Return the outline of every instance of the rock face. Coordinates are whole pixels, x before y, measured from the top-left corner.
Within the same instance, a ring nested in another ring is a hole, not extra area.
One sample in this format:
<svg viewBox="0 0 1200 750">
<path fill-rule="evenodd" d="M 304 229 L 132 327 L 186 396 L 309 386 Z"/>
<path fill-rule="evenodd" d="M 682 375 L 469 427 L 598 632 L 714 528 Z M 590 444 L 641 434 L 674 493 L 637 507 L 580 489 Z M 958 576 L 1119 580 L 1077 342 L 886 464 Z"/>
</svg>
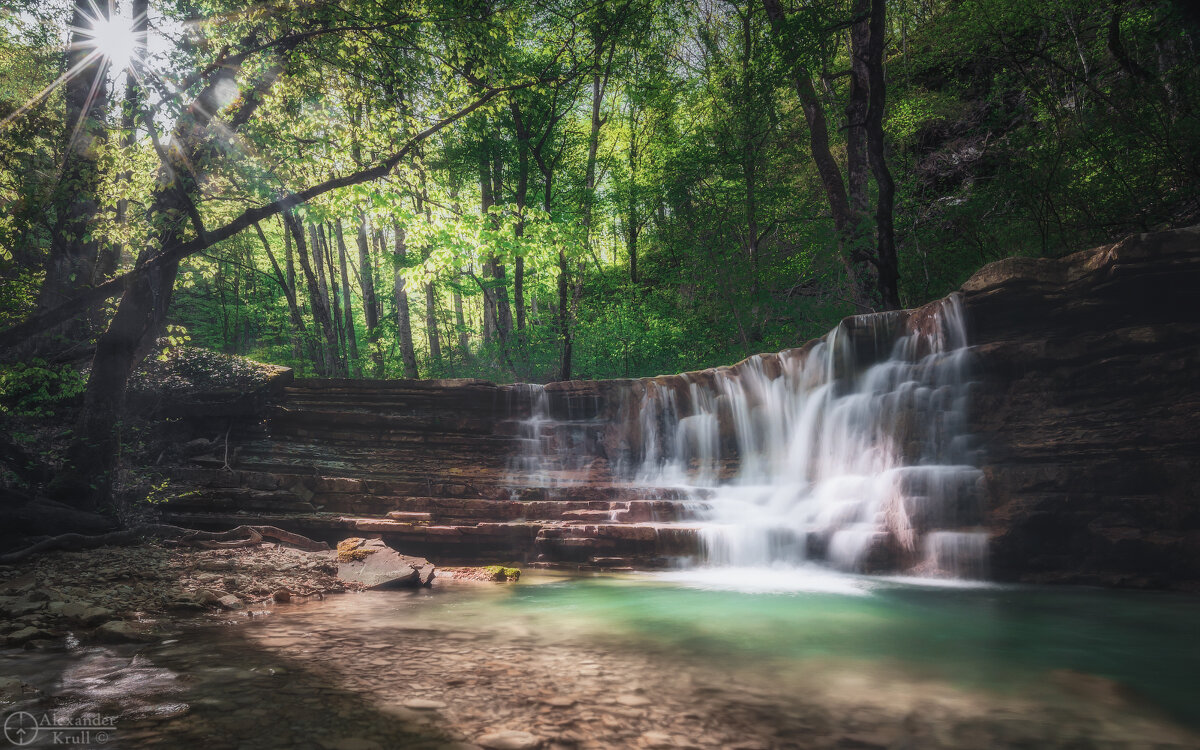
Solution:
<svg viewBox="0 0 1200 750">
<path fill-rule="evenodd" d="M 771 378 L 817 343 L 716 370 L 644 379 L 501 386 L 477 380 L 409 381 L 297 380 L 284 388 L 265 412 L 245 421 L 230 436 L 232 472 L 224 467 L 226 449 L 191 456 L 175 470 L 175 485 L 195 490 L 169 504 L 173 522 L 216 527 L 246 523 L 247 516 L 333 542 L 350 534 L 377 537 L 398 549 L 450 563 L 545 560 L 601 567 L 647 567 L 698 554 L 701 541 L 692 520 L 705 511 L 705 494 L 632 481 L 629 447 L 648 426 L 629 410 L 641 393 L 667 394 L 681 415 L 688 411 L 693 390 L 753 369 Z M 986 530 L 992 578 L 1152 587 L 1200 587 L 1200 387 L 1200 228 L 1140 236 L 1059 259 L 1010 259 L 986 266 L 963 286 L 960 297 L 974 362 L 968 429 L 981 451 L 982 501 L 970 528 Z M 838 330 L 861 364 L 886 355 L 889 337 L 934 326 L 940 302 L 919 309 L 847 319 Z M 731 433 L 719 431 L 717 476 L 728 477 L 737 469 L 737 447 Z"/>
<path fill-rule="evenodd" d="M 970 410 L 972 430 L 985 445 L 992 574 L 1001 579 L 1133 586 L 1194 588 L 1200 585 L 1200 345 L 1200 227 L 1128 238 L 1122 242 L 1054 260 L 1010 259 L 986 266 L 962 287 L 981 380 Z"/>
</svg>

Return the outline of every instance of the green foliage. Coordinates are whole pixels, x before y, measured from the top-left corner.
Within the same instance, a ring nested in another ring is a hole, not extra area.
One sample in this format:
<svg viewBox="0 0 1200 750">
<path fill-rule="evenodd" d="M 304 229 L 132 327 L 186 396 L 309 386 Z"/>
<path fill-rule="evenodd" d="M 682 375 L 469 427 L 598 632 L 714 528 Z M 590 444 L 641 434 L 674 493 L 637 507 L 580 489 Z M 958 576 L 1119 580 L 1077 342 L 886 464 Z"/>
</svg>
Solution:
<svg viewBox="0 0 1200 750">
<path fill-rule="evenodd" d="M 9 416 L 48 416 L 83 392 L 85 381 L 83 375 L 73 368 L 66 366 L 52 366 L 42 359 L 36 358 L 26 362 L 0 364 L 0 413 Z"/>
<path fill-rule="evenodd" d="M 179 93 L 153 90 L 156 123 L 187 121 L 187 102 L 202 89 L 221 52 L 307 30 L 277 79 L 266 75 L 281 59 L 265 49 L 250 55 L 237 75 L 241 94 L 270 79 L 257 111 L 235 130 L 224 124 L 207 130 L 194 217 L 178 209 L 154 214 L 154 199 L 173 183 L 142 123 L 127 144 L 117 107 L 108 115 L 108 139 L 91 144 L 98 159 L 97 206 L 87 236 L 123 251 L 124 269 L 162 242 L 164 227 L 193 238 L 196 218 L 210 231 L 268 200 L 404 153 L 387 175 L 314 196 L 294 209 L 300 241 L 273 217 L 181 263 L 165 339 L 146 371 L 181 389 L 224 368 L 246 376 L 243 356 L 294 367 L 303 375 L 403 376 L 408 345 L 421 376 L 543 381 L 559 377 L 568 339 L 574 376 L 632 377 L 721 365 L 820 336 L 853 308 L 846 264 L 810 150 L 810 122 L 795 92 L 796 77 L 807 76 L 817 92 L 836 161 L 846 170 L 850 2 L 782 3 L 786 16 L 774 25 L 756 0 L 515 3 L 414 2 L 257 4 L 207 1 L 159 6 L 165 28 L 186 23 L 190 40 L 149 62 L 155 77 L 188 82 Z M 886 154 L 897 187 L 896 220 L 902 302 L 913 306 L 948 293 L 983 264 L 1012 254 L 1057 255 L 1136 232 L 1200 220 L 1199 29 L 1179 3 L 1097 4 L 1074 0 L 936 0 L 888 4 Z M 60 74 L 67 3 L 27 3 L 0 22 L 0 175 L 0 325 L 9 325 L 35 310 L 57 220 L 54 200 L 70 132 L 61 91 L 20 110 Z M 508 297 L 513 329 L 493 336 L 490 323 L 491 296 Z M 452 114 L 457 118 L 417 144 L 409 139 Z M 464 116 L 455 115 L 489 91 L 496 94 Z M 332 314 L 328 333 L 316 313 L 321 304 Z M 515 307 L 520 262 L 524 306 Z"/>
</svg>

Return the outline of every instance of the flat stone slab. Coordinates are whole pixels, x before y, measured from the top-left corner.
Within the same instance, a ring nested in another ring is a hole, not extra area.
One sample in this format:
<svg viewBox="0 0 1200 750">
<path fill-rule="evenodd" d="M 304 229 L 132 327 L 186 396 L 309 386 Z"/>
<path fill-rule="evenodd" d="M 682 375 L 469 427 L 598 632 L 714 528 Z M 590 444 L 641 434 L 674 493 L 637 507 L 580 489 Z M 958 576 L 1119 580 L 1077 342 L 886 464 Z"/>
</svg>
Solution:
<svg viewBox="0 0 1200 750">
<path fill-rule="evenodd" d="M 338 543 L 338 578 L 344 581 L 361 584 L 369 589 L 428 586 L 434 578 L 436 566 L 422 558 L 402 555 L 386 545 L 382 540 L 372 539 L 350 538 Z"/>
</svg>

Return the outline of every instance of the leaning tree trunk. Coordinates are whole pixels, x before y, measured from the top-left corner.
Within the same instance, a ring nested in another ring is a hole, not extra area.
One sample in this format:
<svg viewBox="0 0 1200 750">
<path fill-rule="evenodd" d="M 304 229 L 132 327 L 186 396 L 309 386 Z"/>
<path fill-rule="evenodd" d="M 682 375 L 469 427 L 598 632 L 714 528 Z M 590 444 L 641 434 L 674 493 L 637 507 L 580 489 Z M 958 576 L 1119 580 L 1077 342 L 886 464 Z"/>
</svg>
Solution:
<svg viewBox="0 0 1200 750">
<path fill-rule="evenodd" d="M 79 507 L 90 508 L 108 502 L 118 461 L 120 442 L 120 423 L 128 380 L 132 372 L 154 346 L 163 329 L 179 262 L 152 266 L 149 272 L 137 275 L 123 295 L 111 324 L 98 340 L 77 427 L 67 453 L 65 467 L 48 489 L 51 494 Z M 195 171 L 206 162 L 209 124 L 219 109 L 218 98 L 235 86 L 240 65 L 232 62 L 216 71 L 209 82 L 177 122 L 171 138 L 176 147 L 164 152 L 156 189 L 149 212 L 152 225 L 157 227 L 155 249 L 145 248 L 137 260 L 140 267 L 156 254 L 170 250 L 183 242 L 189 223 L 193 232 L 203 232 L 200 217 L 191 199 L 198 191 Z M 229 121 L 232 128 L 245 121 L 262 100 L 261 96 L 245 96 Z"/>
<path fill-rule="evenodd" d="M 76 0 L 72 20 L 73 31 L 66 62 L 67 70 L 80 69 L 63 84 L 65 104 L 64 163 L 52 200 L 54 214 L 46 273 L 38 298 L 38 310 L 45 311 L 68 301 L 76 290 L 91 283 L 100 245 L 92 232 L 99 207 L 97 196 L 100 178 L 99 157 L 108 136 L 105 121 L 108 104 L 106 76 L 107 60 L 81 39 L 81 31 L 89 28 L 93 10 L 107 20 L 107 5 L 102 2 L 98 8 L 91 0 Z M 78 323 L 72 324 L 69 336 L 73 337 L 83 332 Z"/>
<path fill-rule="evenodd" d="M 126 79 L 125 97 L 122 106 L 121 129 L 121 147 L 131 154 L 136 144 L 136 125 L 144 105 L 145 92 L 137 76 L 129 72 Z M 148 0 L 132 0 L 132 30 L 135 41 L 135 56 L 139 58 L 145 55 L 147 46 L 148 18 Z M 102 281 L 114 275 L 119 267 L 123 248 L 120 243 L 113 242 L 101 249 L 94 275 L 95 281 Z M 128 199 L 123 197 L 118 200 L 115 210 L 115 220 L 119 227 L 128 223 Z M 120 177 L 128 185 L 133 179 L 133 169 L 126 169 Z"/>
</svg>

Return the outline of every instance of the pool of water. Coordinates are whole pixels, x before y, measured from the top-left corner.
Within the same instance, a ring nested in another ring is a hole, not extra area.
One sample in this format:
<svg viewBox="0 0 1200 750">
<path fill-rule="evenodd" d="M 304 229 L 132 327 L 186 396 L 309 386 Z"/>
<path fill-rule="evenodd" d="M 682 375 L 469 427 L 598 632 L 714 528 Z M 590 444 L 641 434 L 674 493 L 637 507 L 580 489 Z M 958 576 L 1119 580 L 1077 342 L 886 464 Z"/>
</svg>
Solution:
<svg viewBox="0 0 1200 750">
<path fill-rule="evenodd" d="M 43 692 L 0 710 L 48 711 L 58 723 L 96 714 L 116 718 L 105 746 L 136 747 L 466 748 L 498 732 L 526 732 L 547 747 L 701 747 L 788 748 L 1197 747 L 1200 601 L 1188 596 L 1067 588 L 1006 587 L 846 576 L 821 571 L 724 569 L 593 577 L 528 575 L 519 584 L 487 585 L 445 582 L 419 592 L 367 592 L 282 608 L 238 624 L 207 623 L 154 644 L 78 648 L 58 653 L 0 651 L 0 674 L 18 676 Z"/>
<path fill-rule="evenodd" d="M 1025 689 L 1065 670 L 1105 677 L 1184 722 L 1200 726 L 1200 599 L 1191 596 L 1081 588 L 1043 588 L 846 576 L 823 571 L 711 569 L 670 574 L 572 580 L 513 588 L 491 601 L 479 599 L 450 606 L 485 619 L 493 609 L 548 630 L 599 637 L 618 635 L 629 643 L 652 643 L 698 659 L 753 665 L 791 666 L 801 670 L 809 660 L 842 661 L 849 670 L 881 662 L 923 678 L 939 678 L 966 686 L 1008 691 Z"/>
</svg>

